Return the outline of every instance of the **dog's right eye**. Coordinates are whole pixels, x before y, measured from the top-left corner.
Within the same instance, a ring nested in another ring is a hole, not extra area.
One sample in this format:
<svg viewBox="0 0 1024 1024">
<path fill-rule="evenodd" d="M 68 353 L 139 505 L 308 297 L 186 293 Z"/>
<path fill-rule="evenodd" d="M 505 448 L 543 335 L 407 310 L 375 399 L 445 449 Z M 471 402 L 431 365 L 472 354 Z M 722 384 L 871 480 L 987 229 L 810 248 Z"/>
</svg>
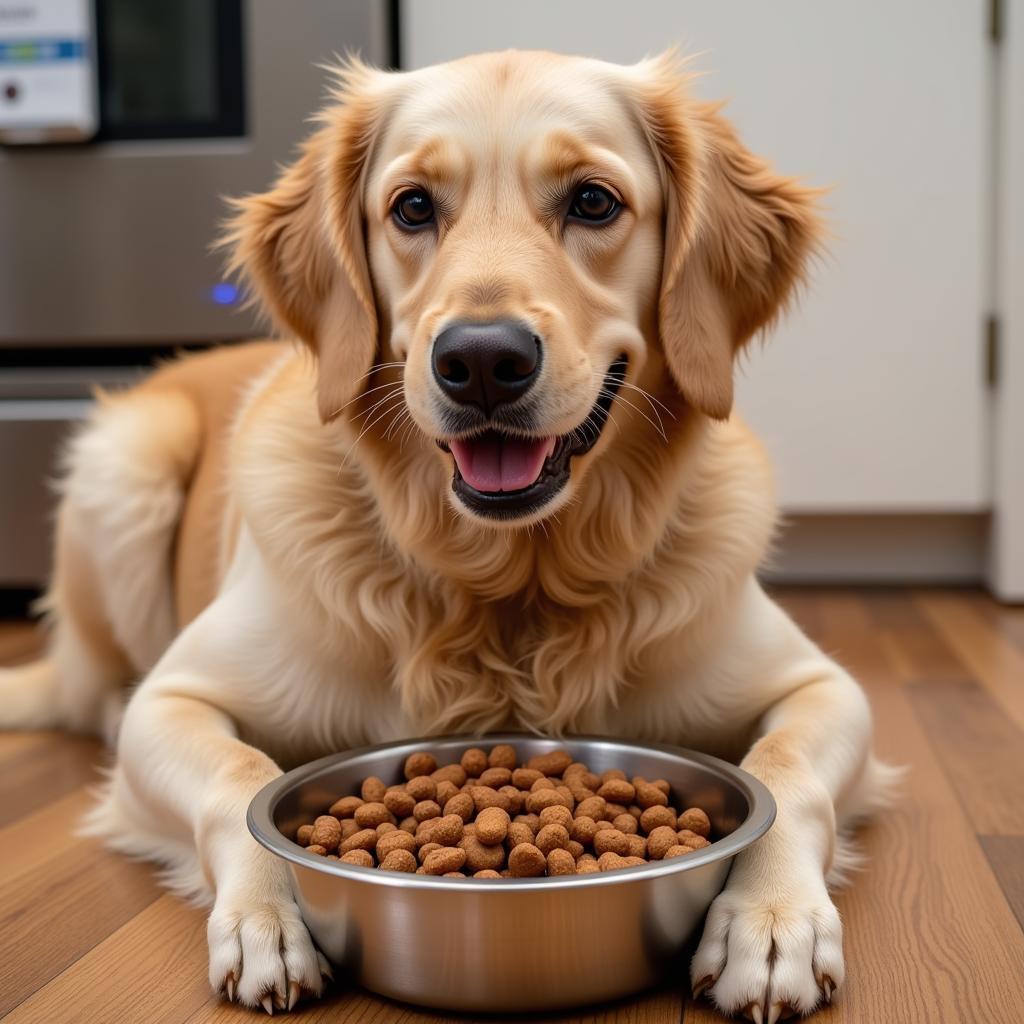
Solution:
<svg viewBox="0 0 1024 1024">
<path fill-rule="evenodd" d="M 413 229 L 420 228 L 433 223 L 435 216 L 434 208 L 431 198 L 425 191 L 416 189 L 407 191 L 398 196 L 392 208 L 392 214 L 397 224 L 404 229 Z"/>
</svg>

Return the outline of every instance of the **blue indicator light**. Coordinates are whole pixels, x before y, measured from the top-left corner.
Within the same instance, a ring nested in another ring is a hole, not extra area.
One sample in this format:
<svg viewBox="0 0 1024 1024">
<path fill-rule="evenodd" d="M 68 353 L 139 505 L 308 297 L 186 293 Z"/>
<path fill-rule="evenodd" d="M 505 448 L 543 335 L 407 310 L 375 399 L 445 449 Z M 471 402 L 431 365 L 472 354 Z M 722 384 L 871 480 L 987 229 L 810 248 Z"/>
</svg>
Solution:
<svg viewBox="0 0 1024 1024">
<path fill-rule="evenodd" d="M 229 282 L 219 282 L 211 288 L 210 293 L 212 300 L 219 305 L 233 305 L 237 303 L 241 296 L 241 291 L 237 286 Z"/>
</svg>

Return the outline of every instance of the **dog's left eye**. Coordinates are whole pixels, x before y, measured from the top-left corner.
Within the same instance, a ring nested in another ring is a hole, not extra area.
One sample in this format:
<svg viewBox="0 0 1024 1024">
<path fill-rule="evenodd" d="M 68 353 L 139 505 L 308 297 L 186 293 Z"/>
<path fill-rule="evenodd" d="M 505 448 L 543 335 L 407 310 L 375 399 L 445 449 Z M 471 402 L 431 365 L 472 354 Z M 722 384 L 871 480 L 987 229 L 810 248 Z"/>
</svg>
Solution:
<svg viewBox="0 0 1024 1024">
<path fill-rule="evenodd" d="M 591 183 L 586 183 L 575 191 L 569 210 L 569 219 L 594 224 L 608 223 L 620 210 L 621 204 L 611 192 L 604 187 Z"/>
<path fill-rule="evenodd" d="M 407 229 L 423 227 L 433 222 L 435 214 L 432 201 L 428 193 L 422 190 L 417 189 L 406 191 L 399 196 L 392 207 L 392 214 L 399 225 Z"/>
</svg>

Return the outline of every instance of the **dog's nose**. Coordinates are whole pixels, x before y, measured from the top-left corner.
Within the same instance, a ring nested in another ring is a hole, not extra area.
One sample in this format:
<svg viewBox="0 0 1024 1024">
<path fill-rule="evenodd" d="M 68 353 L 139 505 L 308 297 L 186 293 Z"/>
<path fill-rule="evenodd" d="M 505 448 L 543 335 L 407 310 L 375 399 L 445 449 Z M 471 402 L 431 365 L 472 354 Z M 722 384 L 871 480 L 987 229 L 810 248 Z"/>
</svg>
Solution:
<svg viewBox="0 0 1024 1024">
<path fill-rule="evenodd" d="M 514 401 L 532 386 L 538 376 L 541 360 L 540 340 L 523 325 L 513 321 L 495 321 L 481 324 L 465 323 L 450 325 L 435 338 L 433 350 L 433 369 L 435 378 L 444 393 L 458 403 L 475 405 L 489 415 L 497 405 Z"/>
</svg>

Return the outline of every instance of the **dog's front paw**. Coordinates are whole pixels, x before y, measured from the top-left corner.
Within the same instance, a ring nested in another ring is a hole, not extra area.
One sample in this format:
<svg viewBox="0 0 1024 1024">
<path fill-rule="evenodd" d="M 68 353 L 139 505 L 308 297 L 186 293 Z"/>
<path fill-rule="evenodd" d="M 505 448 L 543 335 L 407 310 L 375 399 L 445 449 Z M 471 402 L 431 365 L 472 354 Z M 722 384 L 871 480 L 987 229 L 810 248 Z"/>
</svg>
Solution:
<svg viewBox="0 0 1024 1024">
<path fill-rule="evenodd" d="M 247 898 L 227 895 L 217 898 L 208 922 L 211 986 L 229 999 L 254 1008 L 261 1006 L 271 1016 L 275 1010 L 291 1010 L 303 993 L 319 997 L 323 990 L 325 977 L 331 978 L 330 966 L 316 948 L 294 901 L 289 898 Z"/>
<path fill-rule="evenodd" d="M 690 967 L 695 998 L 705 991 L 726 1014 L 740 1013 L 757 1024 L 772 1024 L 787 1017 L 811 1012 L 821 1001 L 830 1002 L 834 991 L 843 982 L 842 928 L 839 916 L 822 882 L 807 892 L 772 901 L 756 896 L 739 886 L 729 886 L 712 904 L 701 940 Z"/>
</svg>

